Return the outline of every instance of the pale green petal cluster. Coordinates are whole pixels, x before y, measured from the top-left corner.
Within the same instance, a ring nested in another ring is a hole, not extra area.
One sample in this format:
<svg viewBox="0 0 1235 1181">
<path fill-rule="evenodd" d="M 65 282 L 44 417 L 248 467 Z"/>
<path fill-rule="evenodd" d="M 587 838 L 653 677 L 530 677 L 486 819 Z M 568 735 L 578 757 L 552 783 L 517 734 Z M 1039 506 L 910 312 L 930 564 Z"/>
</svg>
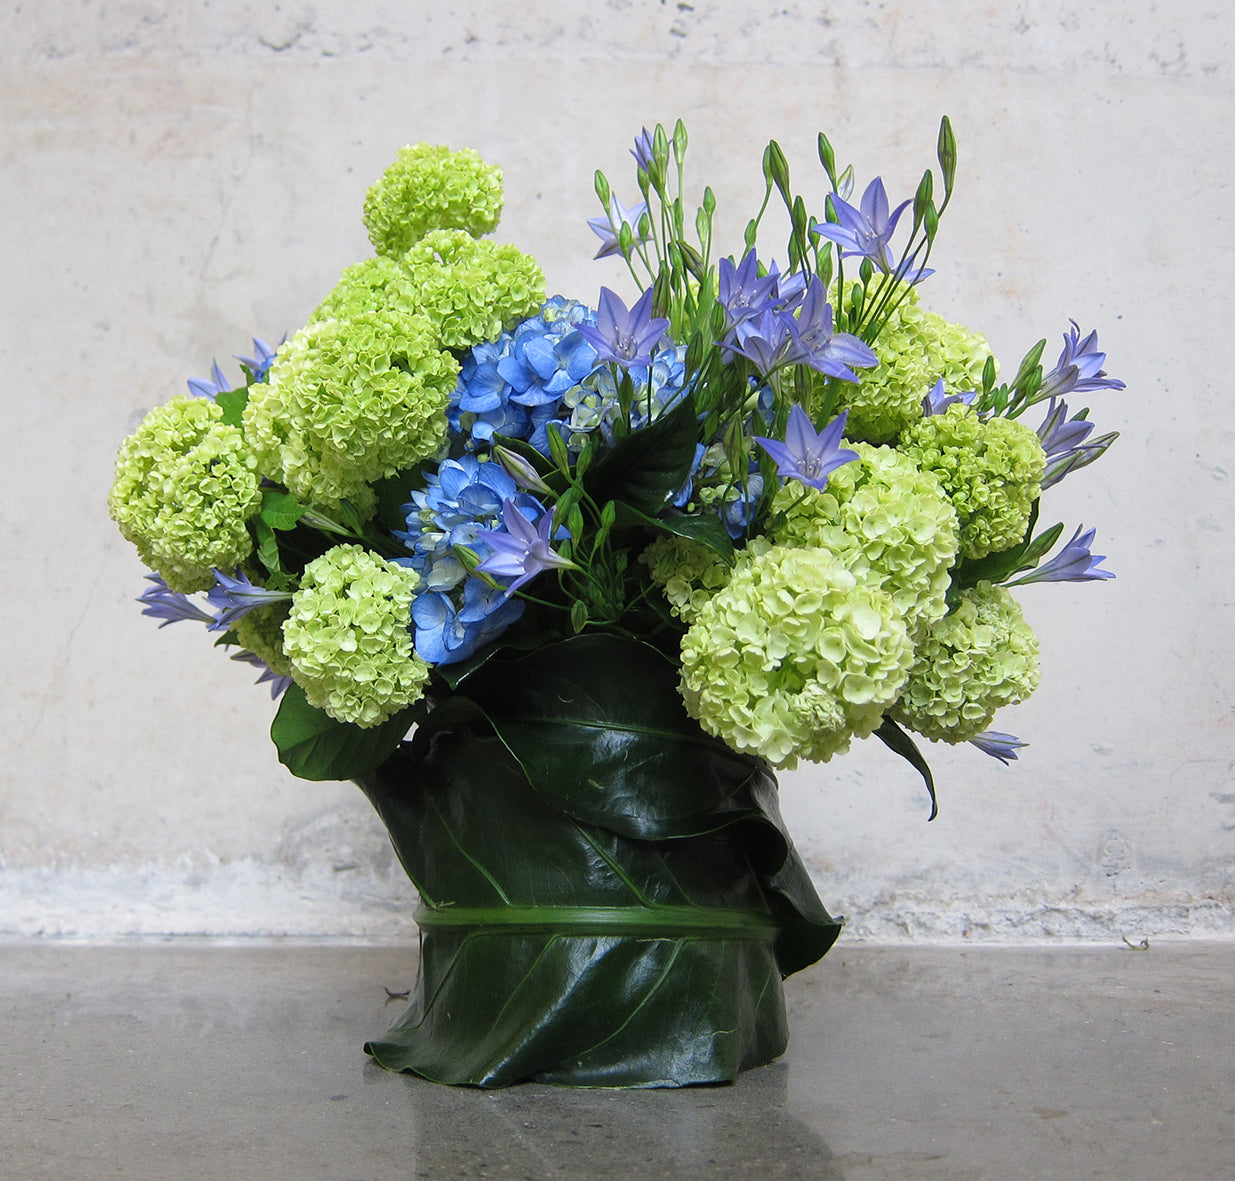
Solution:
<svg viewBox="0 0 1235 1181">
<path fill-rule="evenodd" d="M 660 536 L 647 547 L 640 560 L 647 564 L 652 581 L 662 589 L 673 613 L 686 624 L 692 623 L 700 610 L 729 580 L 731 567 L 709 548 L 689 539 L 665 534 Z"/>
<path fill-rule="evenodd" d="M 1039 679 L 1038 642 L 1009 591 L 986 582 L 962 592 L 957 608 L 933 627 L 918 646 L 915 661 L 899 702 L 891 712 L 900 723 L 929 738 L 954 743 L 966 742 L 988 728 L 997 709 L 1023 701 L 1036 689 Z"/>
<path fill-rule="evenodd" d="M 446 437 L 446 405 L 457 381 L 458 363 L 440 348 L 434 330 L 422 316 L 401 317 L 382 312 L 363 314 L 351 319 L 314 322 L 292 336 L 279 351 L 266 382 L 251 386 L 243 420 L 246 437 L 259 458 L 263 474 L 285 485 L 300 500 L 328 508 L 347 498 L 361 508 L 373 508 L 370 484 L 437 455 Z"/>
<path fill-rule="evenodd" d="M 440 229 L 460 229 L 475 237 L 491 232 L 498 224 L 503 202 L 501 169 L 487 164 L 472 148 L 452 151 L 446 146 L 421 143 L 401 148 L 395 160 L 368 190 L 364 204 L 364 223 L 377 254 L 398 258 L 430 231 Z"/>
<path fill-rule="evenodd" d="M 822 490 L 809 489 L 796 482 L 787 482 L 773 499 L 772 540 L 785 545 L 826 550 L 862 581 L 888 592 L 914 638 L 946 613 L 945 598 L 958 545 L 957 515 L 935 476 L 918 468 L 911 459 L 890 448 L 858 443 L 851 445 L 860 458 L 835 470 Z"/>
<path fill-rule="evenodd" d="M 245 614 L 232 625 L 232 629 L 240 646 L 254 654 L 279 676 L 291 676 L 293 671 L 291 664 L 283 649 L 283 625 L 290 613 L 290 605 L 284 601 L 269 606 L 257 608 Z"/>
<path fill-rule="evenodd" d="M 213 567 L 231 571 L 251 552 L 252 542 L 245 522 L 261 508 L 259 463 L 238 429 L 222 423 L 223 411 L 210 399 L 179 396 L 151 411 L 119 449 L 114 483 L 109 494 L 109 510 L 124 537 L 135 545 L 143 561 L 158 573 L 172 590 L 187 593 L 208 589 L 214 584 Z"/>
<path fill-rule="evenodd" d="M 960 554 L 967 558 L 980 558 L 1007 548 L 1021 540 L 1027 528 L 1032 505 L 1038 495 L 1046 457 L 1035 431 L 1021 422 L 998 417 L 982 419 L 962 404 L 953 404 L 942 414 L 924 418 L 904 432 L 900 447 L 920 468 L 932 472 L 939 480 L 957 513 L 960 524 Z"/>
<path fill-rule="evenodd" d="M 846 437 L 878 443 L 889 442 L 922 416 L 922 400 L 941 378 L 946 393 L 955 394 L 979 388 L 983 368 L 990 351 L 984 337 L 919 306 L 916 292 L 911 291 L 889 318 L 872 347 L 880 363 L 876 368 L 858 370 L 859 383 L 842 385 L 840 409 L 848 409 Z"/>
<path fill-rule="evenodd" d="M 483 341 L 495 340 L 504 330 L 533 315 L 545 301 L 545 278 L 536 260 L 509 244 L 475 240 L 462 230 L 433 230 L 406 253 L 403 261 L 414 289 L 417 309 L 426 316 L 436 330 L 444 348 L 467 349 Z"/>
<path fill-rule="evenodd" d="M 402 317 L 411 316 L 417 309 L 418 292 L 405 267 L 397 260 L 380 256 L 361 261 L 345 268 L 339 281 L 310 317 L 309 324 L 332 319 L 349 320 L 369 312 L 386 311 Z"/>
<path fill-rule="evenodd" d="M 377 725 L 421 697 L 430 668 L 414 651 L 410 626 L 410 604 L 420 577 L 412 569 L 384 560 L 360 546 L 344 545 L 335 547 L 307 565 L 283 627 L 283 648 L 292 665 L 292 675 L 310 703 L 338 720 L 367 728 Z"/>
<path fill-rule="evenodd" d="M 826 552 L 773 545 L 760 553 L 743 552 L 726 586 L 700 607 L 682 642 L 682 692 L 688 711 L 704 728 L 736 750 L 760 755 L 777 767 L 793 767 L 799 758 L 822 762 L 845 750 L 853 736 L 866 737 L 876 728 L 886 707 L 898 697 L 914 653 L 903 621 L 886 592 L 862 583 Z"/>
</svg>

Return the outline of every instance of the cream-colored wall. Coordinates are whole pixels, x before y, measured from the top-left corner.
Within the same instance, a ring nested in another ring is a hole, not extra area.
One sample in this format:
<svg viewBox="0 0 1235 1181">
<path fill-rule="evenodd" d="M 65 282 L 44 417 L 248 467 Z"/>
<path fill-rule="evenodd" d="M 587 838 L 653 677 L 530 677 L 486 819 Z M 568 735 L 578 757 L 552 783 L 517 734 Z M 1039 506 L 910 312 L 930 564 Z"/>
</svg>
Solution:
<svg viewBox="0 0 1235 1181">
<path fill-rule="evenodd" d="M 135 605 L 144 570 L 106 516 L 114 448 L 145 412 L 250 343 L 295 329 L 347 264 L 368 253 L 359 213 L 365 189 L 403 143 L 421 140 L 473 146 L 506 170 L 507 211 L 498 235 L 539 257 L 553 289 L 585 299 L 623 278 L 613 261 L 591 263 L 592 169 L 602 166 L 629 201 L 634 189 L 627 148 L 641 125 L 683 117 L 692 133 L 692 178 L 715 187 L 732 250 L 760 189 L 759 156 L 769 137 L 780 139 L 801 189 L 823 202 L 814 133 L 825 128 L 842 158 L 906 196 L 932 157 L 939 115 L 950 113 L 960 142 L 959 191 L 944 223 L 926 303 L 986 333 L 1006 367 L 1042 335 L 1053 360 L 1069 317 L 1095 328 L 1126 391 L 1093 395 L 1093 418 L 1125 435 L 1108 457 L 1050 494 L 1049 515 L 1096 527 L 1114 583 L 1027 587 L 1020 596 L 1043 641 L 1043 686 L 1034 700 L 998 720 L 1033 743 L 1007 770 L 971 748 L 932 748 L 942 815 L 930 826 L 915 774 L 880 747 L 782 777 L 786 811 L 829 904 L 851 917 L 855 936 L 941 938 L 1140 937 L 1235 931 L 1235 794 L 1231 713 L 1232 435 L 1228 370 L 1231 304 L 1234 15 L 1219 3 L 987 3 L 929 0 L 819 4 L 628 0 L 427 5 L 386 0 L 53 3 L 0 6 L 0 234 L 3 238 L 1 578 L 5 605 L 0 774 L 0 932 L 408 935 L 407 891 L 357 790 L 300 782 L 283 773 L 266 738 L 272 703 L 190 623 L 159 630 Z"/>
</svg>

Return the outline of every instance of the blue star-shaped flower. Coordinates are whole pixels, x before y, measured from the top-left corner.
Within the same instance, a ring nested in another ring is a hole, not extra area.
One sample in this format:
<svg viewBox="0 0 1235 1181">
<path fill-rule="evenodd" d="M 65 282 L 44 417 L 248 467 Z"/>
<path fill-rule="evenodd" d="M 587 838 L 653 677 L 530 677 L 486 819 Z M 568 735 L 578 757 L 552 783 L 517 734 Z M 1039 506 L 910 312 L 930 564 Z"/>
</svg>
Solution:
<svg viewBox="0 0 1235 1181">
<path fill-rule="evenodd" d="M 900 216 L 911 203 L 908 199 L 890 211 L 886 191 L 881 178 L 876 176 L 864 191 L 860 208 L 855 208 L 835 192 L 830 199 L 839 221 L 832 223 L 816 223 L 811 231 L 835 243 L 840 247 L 842 256 L 866 257 L 882 272 L 890 274 L 895 271 L 896 261 L 889 244 Z M 925 268 L 906 270 L 897 276 L 914 284 L 929 276 L 934 270 Z"/>
<path fill-rule="evenodd" d="M 545 510 L 536 526 L 526 517 L 513 500 L 506 499 L 502 511 L 505 529 L 481 531 L 478 538 L 494 551 L 475 568 L 479 571 L 500 578 L 513 578 L 504 591 L 507 598 L 543 570 L 574 568 L 574 563 L 552 551 L 553 513 Z"/>
<path fill-rule="evenodd" d="M 807 486 L 819 490 L 824 488 L 832 471 L 847 463 L 859 459 L 858 453 L 840 447 L 848 412 L 843 413 L 826 426 L 822 432 L 816 432 L 809 417 L 801 407 L 795 404 L 789 412 L 785 442 L 757 436 L 754 440 L 776 461 L 778 474 L 785 478 L 795 479 Z"/>
<path fill-rule="evenodd" d="M 1072 330 L 1064 335 L 1064 346 L 1055 368 L 1044 376 L 1037 397 L 1039 401 L 1047 397 L 1060 397 L 1072 393 L 1082 393 L 1104 388 L 1125 389 L 1125 383 L 1117 379 L 1109 378 L 1101 367 L 1105 362 L 1106 354 L 1098 350 L 1096 331 L 1091 331 L 1082 341 L 1077 321 L 1071 320 Z"/>
<path fill-rule="evenodd" d="M 1090 553 L 1095 535 L 1095 529 L 1083 530 L 1083 526 L 1078 526 L 1072 538 L 1054 558 L 1008 585 L 1014 586 L 1040 582 L 1064 581 L 1075 582 L 1115 578 L 1114 572 L 1099 568 L 1099 564 L 1105 560 L 1105 555 L 1094 555 Z"/>
<path fill-rule="evenodd" d="M 620 253 L 619 235 L 623 224 L 631 227 L 633 242 L 641 242 L 647 239 L 640 236 L 638 227 L 641 218 L 647 211 L 647 205 L 643 202 L 637 203 L 628 208 L 624 207 L 615 195 L 611 195 L 609 214 L 588 219 L 588 225 L 601 240 L 601 246 L 594 258 L 598 259 Z"/>
<path fill-rule="evenodd" d="M 291 601 L 291 593 L 274 591 L 255 585 L 241 569 L 232 577 L 215 568 L 215 585 L 208 591 L 207 598 L 219 614 L 209 628 L 213 631 L 224 631 L 230 628 L 234 623 L 252 610 L 279 602 Z"/>
<path fill-rule="evenodd" d="M 623 368 L 651 365 L 654 352 L 670 323 L 668 319 L 652 316 L 653 288 L 648 288 L 629 310 L 614 292 L 603 286 L 599 297 L 596 325 L 580 324 L 577 330 L 595 347 L 599 362 L 613 361 Z"/>
<path fill-rule="evenodd" d="M 998 759 L 1006 765 L 1010 762 L 1018 759 L 1017 751 L 1029 744 L 1010 734 L 994 731 L 984 731 L 969 741 L 985 753 Z"/>
</svg>

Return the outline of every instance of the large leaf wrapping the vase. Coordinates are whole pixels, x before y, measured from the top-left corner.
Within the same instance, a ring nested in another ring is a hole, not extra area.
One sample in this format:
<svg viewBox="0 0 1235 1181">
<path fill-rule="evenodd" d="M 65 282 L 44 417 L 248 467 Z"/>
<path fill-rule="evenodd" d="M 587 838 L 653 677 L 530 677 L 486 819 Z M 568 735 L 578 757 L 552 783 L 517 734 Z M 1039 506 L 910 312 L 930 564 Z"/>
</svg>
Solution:
<svg viewBox="0 0 1235 1181">
<path fill-rule="evenodd" d="M 469 676 L 382 768 L 359 781 L 386 823 L 401 860 L 421 895 L 421 972 L 414 1001 L 399 1025 L 367 1048 L 381 1064 L 445 1082 L 497 1087 L 525 1079 L 593 1086 L 650 1086 L 725 1081 L 782 1053 L 787 1038 L 780 978 L 823 956 L 839 930 L 816 896 L 776 811 L 776 783 L 763 764 L 734 754 L 703 736 L 682 710 L 670 661 L 641 643 L 601 637 L 566 641 L 517 660 L 490 662 Z"/>
</svg>

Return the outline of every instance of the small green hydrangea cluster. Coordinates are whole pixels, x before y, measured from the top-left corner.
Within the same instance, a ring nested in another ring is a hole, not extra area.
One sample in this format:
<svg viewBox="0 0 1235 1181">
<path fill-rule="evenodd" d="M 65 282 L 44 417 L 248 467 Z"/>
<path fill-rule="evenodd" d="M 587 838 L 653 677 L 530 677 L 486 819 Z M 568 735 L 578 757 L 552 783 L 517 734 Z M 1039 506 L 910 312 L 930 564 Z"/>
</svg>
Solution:
<svg viewBox="0 0 1235 1181">
<path fill-rule="evenodd" d="M 1024 701 L 1036 688 L 1039 680 L 1038 641 L 1008 590 L 981 581 L 976 586 L 961 593 L 959 605 L 934 627 L 920 645 L 904 691 L 892 714 L 907 727 L 930 738 L 955 743 L 968 741 L 988 728 L 997 709 Z"/>
<path fill-rule="evenodd" d="M 179 396 L 151 411 L 118 449 L 115 480 L 109 495 L 109 509 L 123 536 L 135 545 L 143 561 L 160 575 L 171 590 L 186 594 L 210 588 L 214 584 L 213 568 L 233 570 L 251 553 L 252 544 L 246 523 L 261 507 L 259 465 L 239 430 L 223 423 L 223 411 L 210 400 Z"/>
<path fill-rule="evenodd" d="M 266 383 L 251 386 L 243 418 L 245 436 L 257 455 L 263 474 L 281 483 L 298 498 L 327 508 L 349 498 L 363 514 L 374 509 L 370 484 L 436 455 L 444 442 L 447 425 L 445 411 L 458 376 L 458 363 L 438 346 L 436 334 L 423 316 L 403 317 L 383 312 L 361 314 L 349 319 L 318 321 L 299 331 L 279 350 Z"/>
<path fill-rule="evenodd" d="M 239 645 L 259 658 L 277 676 L 293 676 L 293 668 L 283 649 L 283 625 L 290 614 L 290 605 L 284 601 L 250 611 L 237 620 L 232 627 Z"/>
<path fill-rule="evenodd" d="M 382 311 L 401 317 L 410 316 L 417 311 L 418 295 L 417 288 L 402 261 L 379 255 L 345 267 L 338 282 L 309 318 L 308 324 L 334 320 L 349 320 L 366 313 Z"/>
<path fill-rule="evenodd" d="M 844 387 L 840 408 L 849 410 L 846 431 L 847 437 L 877 443 L 889 442 L 922 416 L 922 400 L 940 378 L 946 393 L 966 392 L 980 387 L 983 368 L 990 351 L 984 337 L 921 307 L 915 290 L 910 291 L 889 318 L 872 347 L 880 363 L 875 368 L 859 370 L 859 383 Z"/>
<path fill-rule="evenodd" d="M 337 285 L 313 313 L 310 324 L 333 319 L 350 320 L 367 313 L 384 312 L 401 318 L 420 314 L 430 322 L 441 349 L 466 350 L 483 341 L 491 340 L 536 312 L 545 301 L 545 276 L 533 258 L 509 244 L 474 239 L 463 230 L 431 230 L 399 260 L 386 257 L 371 258 L 346 268 Z"/>
<path fill-rule="evenodd" d="M 702 607 L 728 583 L 731 570 L 712 550 L 702 544 L 686 538 L 661 534 L 649 545 L 640 558 L 649 568 L 652 581 L 662 589 L 673 613 L 686 624 L 693 623 Z"/>
<path fill-rule="evenodd" d="M 428 665 L 414 653 L 409 625 L 410 604 L 420 577 L 411 568 L 384 560 L 361 546 L 343 545 L 332 548 L 306 566 L 300 587 L 292 597 L 289 615 L 283 626 L 283 649 L 290 662 L 294 678 L 310 703 L 337 719 L 366 728 L 376 726 L 421 697 L 429 672 Z"/>
<path fill-rule="evenodd" d="M 544 275 L 534 259 L 508 244 L 475 240 L 464 231 L 444 229 L 430 232 L 407 252 L 403 260 L 410 273 L 418 307 L 432 323 L 444 348 L 465 350 L 483 341 L 495 340 L 504 330 L 533 315 L 546 299 Z"/>
<path fill-rule="evenodd" d="M 672 612 L 688 627 L 681 644 L 683 698 L 704 729 L 736 749 L 760 755 L 779 767 L 793 767 L 799 758 L 820 762 L 846 749 L 852 737 L 870 735 L 886 713 L 930 738 L 964 742 L 986 729 L 996 708 L 1025 699 L 1037 682 L 1036 641 L 1008 592 L 984 583 L 962 595 L 950 615 L 947 600 L 961 533 L 949 491 L 908 452 L 856 442 L 857 460 L 836 468 L 821 491 L 790 481 L 774 497 L 768 535 L 752 539 L 730 567 L 702 544 L 675 536 L 656 539 L 643 555 L 653 582 L 662 588 Z M 979 420 L 962 406 L 940 418 Z"/>
<path fill-rule="evenodd" d="M 491 232 L 498 224 L 503 202 L 501 169 L 486 163 L 472 148 L 452 151 L 446 146 L 421 143 L 401 148 L 395 160 L 367 192 L 364 205 L 364 223 L 377 254 L 398 258 L 432 229 L 463 229 L 474 238 Z"/>
<path fill-rule="evenodd" d="M 852 736 L 869 736 L 898 694 L 913 658 L 913 648 L 903 620 L 886 592 L 863 583 L 825 551 L 772 545 L 743 551 L 725 587 L 702 604 L 682 641 L 682 693 L 688 710 L 704 728 L 735 749 L 760 755 L 777 767 L 793 768 L 799 758 L 822 762 L 848 748 Z"/>
<path fill-rule="evenodd" d="M 953 404 L 942 414 L 925 417 L 907 429 L 900 440 L 903 451 L 917 466 L 936 475 L 956 510 L 960 524 L 960 554 L 967 558 L 980 558 L 1009 547 L 1023 538 L 1034 500 L 1038 496 L 1046 459 L 1038 434 L 1020 421 L 998 417 L 980 418 L 962 404 Z"/>
<path fill-rule="evenodd" d="M 787 545 L 822 549 L 833 555 L 861 580 L 888 591 L 915 639 L 946 612 L 945 598 L 958 545 L 956 513 L 935 476 L 919 470 L 910 458 L 890 448 L 859 443 L 851 445 L 860 458 L 835 470 L 822 490 L 807 489 L 795 482 L 782 486 L 773 502 L 773 540 Z"/>
<path fill-rule="evenodd" d="M 305 326 L 280 349 L 265 384 L 251 388 L 243 425 L 266 476 L 283 484 L 297 497 L 329 510 L 345 498 L 364 515 L 373 510 L 372 483 L 438 455 L 446 436 L 446 408 L 460 369 L 452 351 L 468 349 L 533 314 L 545 299 L 544 276 L 534 259 L 512 246 L 474 238 L 495 228 L 501 207 L 500 170 L 487 166 L 475 153 L 422 144 L 406 148 L 368 193 L 364 215 L 379 256 L 348 267 Z"/>
</svg>

